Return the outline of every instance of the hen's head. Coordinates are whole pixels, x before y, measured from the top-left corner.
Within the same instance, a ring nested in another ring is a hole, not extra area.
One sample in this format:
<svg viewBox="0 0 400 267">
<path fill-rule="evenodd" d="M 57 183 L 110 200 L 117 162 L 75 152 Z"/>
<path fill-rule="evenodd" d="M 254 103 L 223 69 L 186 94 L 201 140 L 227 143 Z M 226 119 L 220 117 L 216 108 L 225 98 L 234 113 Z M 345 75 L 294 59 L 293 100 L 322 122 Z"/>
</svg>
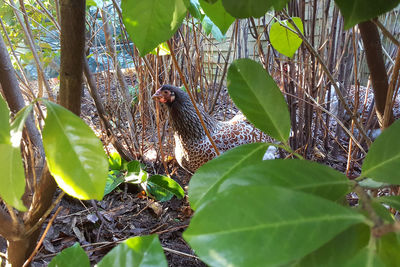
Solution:
<svg viewBox="0 0 400 267">
<path fill-rule="evenodd" d="M 185 96 L 183 91 L 177 87 L 170 85 L 164 85 L 159 89 L 158 89 L 154 95 L 151 97 L 155 100 L 157 100 L 161 103 L 164 103 L 170 106 L 175 102 L 177 102 L 182 101 Z"/>
</svg>

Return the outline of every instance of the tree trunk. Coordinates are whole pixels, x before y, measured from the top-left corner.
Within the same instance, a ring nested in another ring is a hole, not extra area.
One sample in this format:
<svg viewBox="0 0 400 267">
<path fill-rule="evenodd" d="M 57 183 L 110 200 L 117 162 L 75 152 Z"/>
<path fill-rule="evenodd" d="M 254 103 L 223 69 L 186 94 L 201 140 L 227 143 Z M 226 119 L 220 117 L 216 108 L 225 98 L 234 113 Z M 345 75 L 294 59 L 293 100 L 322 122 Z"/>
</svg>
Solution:
<svg viewBox="0 0 400 267">
<path fill-rule="evenodd" d="M 370 21 L 366 21 L 358 24 L 363 42 L 369 70 L 373 87 L 374 95 L 376 106 L 376 112 L 381 129 L 383 126 L 384 113 L 386 102 L 386 98 L 388 90 L 388 78 L 384 62 L 381 43 L 379 33 L 377 27 L 374 23 Z M 390 110 L 389 121 L 389 125 L 394 122 L 393 111 L 394 110 Z"/>
</svg>

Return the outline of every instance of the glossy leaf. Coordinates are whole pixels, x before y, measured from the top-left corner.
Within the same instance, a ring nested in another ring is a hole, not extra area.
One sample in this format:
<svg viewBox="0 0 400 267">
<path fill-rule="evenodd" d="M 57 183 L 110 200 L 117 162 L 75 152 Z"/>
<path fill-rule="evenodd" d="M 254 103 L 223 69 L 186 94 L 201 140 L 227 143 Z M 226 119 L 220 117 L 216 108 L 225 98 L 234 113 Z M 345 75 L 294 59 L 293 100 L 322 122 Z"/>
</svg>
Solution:
<svg viewBox="0 0 400 267">
<path fill-rule="evenodd" d="M 88 257 L 86 253 L 79 244 L 80 243 L 75 243 L 74 245 L 61 251 L 59 254 L 52 259 L 48 266 L 51 267 L 66 267 L 75 266 L 86 267 L 90 267 L 90 262 Z"/>
<path fill-rule="evenodd" d="M 201 21 L 203 16 L 201 13 L 200 9 L 200 5 L 199 0 L 189 0 L 189 5 L 188 3 L 187 7 L 189 11 L 192 16 L 193 17 Z"/>
<path fill-rule="evenodd" d="M 224 7 L 233 17 L 240 18 L 256 17 L 257 18 L 263 16 L 272 6 L 272 2 L 274 1 L 268 0 L 222 0 Z"/>
<path fill-rule="evenodd" d="M 148 0 L 144 1 L 140 0 L 122 0 L 121 5 L 123 17 L 123 21 L 132 40 L 138 49 L 141 56 L 144 56 L 155 48 L 161 43 L 170 39 L 181 24 L 185 16 L 187 11 L 184 0 Z"/>
<path fill-rule="evenodd" d="M 355 255 L 345 264 L 341 266 L 348 267 L 359 267 L 357 266 L 364 267 L 383 267 L 385 266 L 378 256 L 376 254 L 374 249 L 368 246 L 361 250 Z"/>
<path fill-rule="evenodd" d="M 202 23 L 203 28 L 207 35 L 208 34 L 212 34 L 213 37 L 219 42 L 223 41 L 224 37 L 225 39 L 225 35 L 223 35 L 221 31 L 211 20 L 208 16 L 204 16 Z"/>
<path fill-rule="evenodd" d="M 10 139 L 10 111 L 7 104 L 0 94 L 0 144 L 11 144 Z"/>
<path fill-rule="evenodd" d="M 383 1 L 369 0 L 335 0 L 336 5 L 338 6 L 344 18 L 345 23 L 344 26 L 346 30 L 361 22 L 369 20 L 374 18 L 386 12 L 391 10 L 397 6 L 400 2 L 399 0 L 387 0 Z"/>
<path fill-rule="evenodd" d="M 291 265 L 292 266 L 301 267 L 299 266 L 310 267 L 317 267 L 321 266 L 328 267 L 332 267 L 343 266 L 343 264 L 347 262 L 364 247 L 367 246 L 370 236 L 370 229 L 367 225 L 363 224 L 358 224 L 350 227 L 338 235 L 333 239 L 315 251 L 303 258 L 295 264 Z"/>
<path fill-rule="evenodd" d="M 139 171 L 128 172 L 125 178 L 125 181 L 134 184 L 139 184 L 147 181 L 148 177 L 148 173 L 142 169 L 139 169 Z"/>
<path fill-rule="evenodd" d="M 272 25 L 269 33 L 270 35 L 270 40 L 271 44 L 277 51 L 286 56 L 292 57 L 300 46 L 303 40 L 296 34 L 290 30 L 288 30 L 285 26 L 290 28 L 294 30 L 294 26 L 286 20 L 283 21 L 276 22 Z M 304 33 L 303 24 L 300 18 L 294 17 L 293 16 L 292 20 L 302 33 Z"/>
<path fill-rule="evenodd" d="M 230 15 L 230 14 L 226 12 L 222 4 L 222 0 L 218 0 L 216 3 L 212 4 L 207 3 L 205 0 L 199 0 L 201 7 L 205 13 L 213 22 L 220 30 L 222 34 L 226 34 L 226 33 L 230 26 L 235 20 L 235 18 Z"/>
<path fill-rule="evenodd" d="M 156 267 L 168 266 L 165 256 L 157 235 L 150 235 L 148 236 L 143 236 L 130 238 L 126 240 L 111 250 L 97 265 L 99 267 Z"/>
<path fill-rule="evenodd" d="M 43 141 L 49 170 L 62 190 L 74 197 L 80 199 L 102 199 L 106 182 L 108 169 L 107 159 L 102 144 L 90 128 L 76 115 L 61 106 L 46 100 L 42 100 L 47 108 L 47 116 L 45 120 L 45 126 L 43 130 Z"/>
<path fill-rule="evenodd" d="M 385 196 L 377 198 L 375 199 L 381 203 L 387 204 L 388 205 L 399 211 L 400 211 L 400 196 L 398 195 L 394 196 Z"/>
<path fill-rule="evenodd" d="M 23 204 L 21 197 L 23 196 L 25 189 L 25 175 L 21 156 L 20 147 L 15 147 L 10 144 L 0 144 L 0 168 L 1 172 L 0 179 L 0 197 L 9 205 L 21 211 L 26 211 L 26 208 Z"/>
<path fill-rule="evenodd" d="M 247 164 L 261 162 L 264 154 L 268 147 L 268 144 L 262 143 L 254 143 L 237 147 L 224 153 L 220 156 L 208 162 L 199 168 L 193 176 L 190 181 L 188 194 L 190 203 L 192 209 L 197 209 L 202 203 L 206 202 L 216 193 L 218 188 L 232 173 L 237 171 Z"/>
<path fill-rule="evenodd" d="M 157 55 L 157 51 L 159 56 L 169 55 L 171 54 L 167 43 L 165 42 L 164 42 L 160 44 L 150 52 L 151 54 L 156 55 Z"/>
<path fill-rule="evenodd" d="M 21 211 L 27 211 L 21 199 L 21 198 L 25 191 L 25 174 L 23 166 L 20 148 L 20 143 L 22 135 L 22 131 L 25 120 L 31 109 L 31 105 L 26 107 L 19 112 L 17 114 L 10 126 L 10 112 L 7 104 L 0 94 L 0 168 L 1 172 L 0 177 L 0 198 L 4 200 L 9 205 Z"/>
<path fill-rule="evenodd" d="M 328 200 L 305 193 L 272 186 L 258 186 L 236 186 L 218 195 L 211 201 L 204 205 L 195 212 L 189 227 L 184 233 L 184 238 L 196 252 L 199 257 L 206 263 L 213 266 L 276 266 L 285 264 L 304 256 L 325 244 L 350 226 L 365 222 L 365 217 L 349 209 Z"/>
<path fill-rule="evenodd" d="M 122 166 L 122 159 L 118 152 L 112 152 L 108 157 L 108 163 L 109 169 L 114 170 L 120 170 Z"/>
<path fill-rule="evenodd" d="M 380 182 L 378 182 L 370 178 L 364 178 L 357 183 L 364 188 L 369 189 L 377 189 L 387 187 L 391 186 L 389 185 L 391 184 Z"/>
<path fill-rule="evenodd" d="M 249 59 L 238 59 L 231 64 L 228 71 L 227 80 L 227 85 L 229 93 L 231 97 L 237 106 L 252 123 L 258 128 L 277 140 L 284 142 L 288 141 L 290 130 L 290 121 L 288 107 L 282 94 L 273 79 L 263 68 L 259 63 Z"/>
<path fill-rule="evenodd" d="M 392 233 L 394 232 L 384 235 L 378 239 L 377 243 L 377 247 L 379 258 L 384 262 L 386 266 L 391 267 L 396 267 L 399 265 L 400 259 L 400 237 L 398 233 Z"/>
<path fill-rule="evenodd" d="M 389 128 L 385 129 L 382 133 L 372 144 L 362 166 L 362 171 L 361 175 L 364 177 L 369 177 L 375 179 L 373 180 L 394 184 L 400 184 L 400 140 L 399 136 L 400 132 L 400 120 L 396 120 Z"/>
<path fill-rule="evenodd" d="M 12 143 L 14 147 L 20 146 L 20 144 L 22 137 L 22 133 L 26 120 L 33 108 L 33 104 L 29 104 L 31 105 L 26 106 L 17 113 L 14 120 L 11 124 L 10 130 L 11 138 L 11 143 Z"/>
<path fill-rule="evenodd" d="M 148 179 L 147 184 L 147 188 L 149 193 L 154 196 L 157 200 L 162 201 L 167 201 L 171 199 L 174 195 L 179 199 L 183 198 L 185 193 L 181 186 L 175 181 L 172 179 L 166 176 L 158 175 L 153 175 Z"/>
<path fill-rule="evenodd" d="M 301 191 L 312 194 L 334 201 L 343 201 L 345 194 L 349 192 L 351 184 L 348 178 L 343 174 L 327 166 L 306 160 L 285 160 L 278 159 L 274 160 L 269 160 L 247 166 L 245 164 L 240 170 L 233 173 L 221 184 L 218 191 L 223 192 L 233 185 L 245 186 L 252 185 L 275 186 L 280 186 L 294 190 Z"/>
<path fill-rule="evenodd" d="M 141 168 L 140 162 L 136 160 L 134 160 L 130 161 L 127 165 L 127 168 L 128 172 L 140 172 Z"/>
<path fill-rule="evenodd" d="M 104 192 L 104 196 L 110 193 L 122 183 L 125 181 L 124 178 L 123 178 L 119 176 L 120 172 L 118 171 L 112 171 L 112 174 L 109 173 L 107 178 L 105 187 Z"/>
</svg>

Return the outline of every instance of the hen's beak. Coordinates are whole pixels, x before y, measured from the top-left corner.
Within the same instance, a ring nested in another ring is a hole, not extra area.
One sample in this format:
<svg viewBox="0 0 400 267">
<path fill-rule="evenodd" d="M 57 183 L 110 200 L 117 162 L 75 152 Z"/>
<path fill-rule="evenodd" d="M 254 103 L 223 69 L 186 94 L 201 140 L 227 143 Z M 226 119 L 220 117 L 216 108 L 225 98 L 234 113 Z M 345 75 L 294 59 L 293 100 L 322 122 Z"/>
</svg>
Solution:
<svg viewBox="0 0 400 267">
<path fill-rule="evenodd" d="M 155 100 L 160 99 L 162 97 L 161 93 L 161 89 L 159 89 L 152 95 L 152 99 Z"/>
</svg>

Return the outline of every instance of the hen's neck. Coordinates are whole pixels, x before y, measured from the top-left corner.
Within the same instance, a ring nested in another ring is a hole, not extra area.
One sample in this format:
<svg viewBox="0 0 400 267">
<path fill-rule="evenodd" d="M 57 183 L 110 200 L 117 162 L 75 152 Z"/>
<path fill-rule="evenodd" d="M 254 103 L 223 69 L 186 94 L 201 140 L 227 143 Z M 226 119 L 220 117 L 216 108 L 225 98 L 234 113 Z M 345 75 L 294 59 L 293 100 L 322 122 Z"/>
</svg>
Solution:
<svg viewBox="0 0 400 267">
<path fill-rule="evenodd" d="M 169 106 L 170 112 L 170 118 L 174 131 L 178 133 L 183 140 L 197 139 L 201 139 L 205 136 L 205 132 L 198 117 L 194 107 L 188 98 L 188 101 L 176 102 Z M 218 121 L 212 117 L 199 105 L 197 105 L 204 122 L 207 128 L 212 134 L 218 126 Z"/>
</svg>

